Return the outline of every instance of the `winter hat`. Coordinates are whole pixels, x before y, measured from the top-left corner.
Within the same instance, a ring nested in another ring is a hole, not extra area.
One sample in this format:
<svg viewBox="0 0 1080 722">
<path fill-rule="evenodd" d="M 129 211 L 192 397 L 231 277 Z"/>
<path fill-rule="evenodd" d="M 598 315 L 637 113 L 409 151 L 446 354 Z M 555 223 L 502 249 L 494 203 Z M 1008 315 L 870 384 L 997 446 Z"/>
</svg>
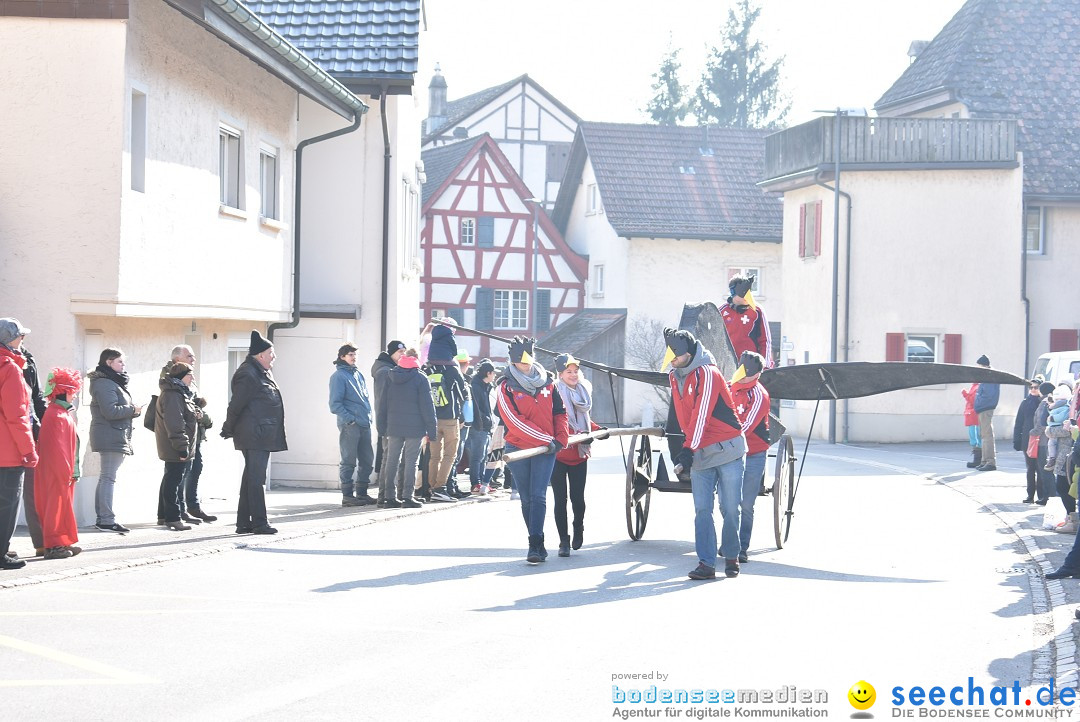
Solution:
<svg viewBox="0 0 1080 722">
<path fill-rule="evenodd" d="M 986 355 L 981 355 L 976 362 L 977 365 L 988 367 L 990 366 L 990 361 Z"/>
<path fill-rule="evenodd" d="M 0 318 L 0 344 L 7 346 L 18 337 L 30 333 L 30 329 L 24 327 L 17 319 L 10 317 Z"/>
<path fill-rule="evenodd" d="M 450 364 L 458 353 L 458 349 L 453 328 L 445 325 L 439 324 L 432 329 L 431 336 L 431 341 L 428 352 L 428 361 L 435 363 Z"/>
<path fill-rule="evenodd" d="M 43 393 L 46 397 L 51 399 L 61 394 L 65 394 L 72 395 L 78 392 L 81 386 L 81 377 L 78 371 L 72 369 L 62 368 L 53 368 L 47 378 Z"/>
<path fill-rule="evenodd" d="M 249 355 L 253 356 L 273 347 L 272 343 L 264 337 L 256 330 L 252 330 L 250 338 L 249 351 Z"/>
<path fill-rule="evenodd" d="M 580 367 L 580 363 L 571 353 L 563 353 L 555 357 L 555 365 L 557 373 L 561 373 L 570 365 L 574 365 Z"/>
<path fill-rule="evenodd" d="M 731 379 L 731 383 L 736 383 L 745 378 L 752 377 L 760 373 L 764 370 L 764 358 L 758 353 L 751 351 L 744 351 L 741 355 L 739 361 L 740 365 Z"/>
<path fill-rule="evenodd" d="M 168 371 L 168 376 L 177 379 L 182 379 L 189 374 L 193 373 L 192 367 L 188 364 L 184 362 L 175 362 Z"/>
<path fill-rule="evenodd" d="M 404 351 L 407 347 L 402 341 L 398 340 L 393 340 L 388 343 L 386 349 L 386 353 L 391 356 L 399 350 Z"/>
<path fill-rule="evenodd" d="M 398 361 L 397 363 L 400 368 L 411 369 L 419 369 L 420 365 L 418 360 L 415 356 L 403 355 Z"/>
<path fill-rule="evenodd" d="M 1040 395 L 1045 396 L 1052 394 L 1056 387 L 1050 382 L 1043 382 L 1039 387 Z"/>
<path fill-rule="evenodd" d="M 511 363 L 525 363 L 530 364 L 534 363 L 534 357 L 535 339 L 522 336 L 515 336 L 509 345 L 509 358 Z"/>
</svg>

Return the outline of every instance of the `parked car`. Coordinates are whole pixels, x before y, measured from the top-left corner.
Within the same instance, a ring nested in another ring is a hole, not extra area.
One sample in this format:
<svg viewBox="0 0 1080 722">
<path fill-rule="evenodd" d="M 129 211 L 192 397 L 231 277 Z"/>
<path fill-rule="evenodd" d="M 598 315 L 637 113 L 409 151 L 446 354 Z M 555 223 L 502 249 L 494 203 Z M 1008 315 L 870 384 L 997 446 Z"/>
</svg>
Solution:
<svg viewBox="0 0 1080 722">
<path fill-rule="evenodd" d="M 1080 372 L 1080 350 L 1076 351 L 1053 352 L 1040 355 L 1035 363 L 1032 376 L 1041 375 L 1056 386 L 1065 380 L 1072 382 Z"/>
</svg>

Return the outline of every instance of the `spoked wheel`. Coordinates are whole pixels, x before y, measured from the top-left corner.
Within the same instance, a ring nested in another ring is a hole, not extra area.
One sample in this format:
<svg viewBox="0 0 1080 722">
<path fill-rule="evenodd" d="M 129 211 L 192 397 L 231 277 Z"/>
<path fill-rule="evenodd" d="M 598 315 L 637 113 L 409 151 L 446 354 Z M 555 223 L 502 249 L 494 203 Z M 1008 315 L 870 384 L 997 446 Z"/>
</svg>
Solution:
<svg viewBox="0 0 1080 722">
<path fill-rule="evenodd" d="M 775 461 L 774 482 L 772 489 L 773 503 L 773 516 L 776 547 L 781 550 L 788 538 L 793 513 L 795 461 L 792 438 L 787 435 L 783 435 L 778 442 Z"/>
<path fill-rule="evenodd" d="M 636 541 L 642 538 L 647 523 L 651 498 L 651 484 L 654 479 L 653 460 L 649 436 L 631 436 L 626 465 L 625 504 L 627 528 L 630 538 Z"/>
</svg>

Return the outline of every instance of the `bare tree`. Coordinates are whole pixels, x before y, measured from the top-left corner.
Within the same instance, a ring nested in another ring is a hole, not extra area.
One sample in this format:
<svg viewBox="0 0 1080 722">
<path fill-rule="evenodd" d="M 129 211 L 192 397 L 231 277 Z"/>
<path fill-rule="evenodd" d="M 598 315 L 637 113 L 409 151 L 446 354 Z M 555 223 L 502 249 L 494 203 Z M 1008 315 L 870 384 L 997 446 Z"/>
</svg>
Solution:
<svg viewBox="0 0 1080 722">
<path fill-rule="evenodd" d="M 653 371 L 660 371 L 665 349 L 663 331 L 665 324 L 655 319 L 644 317 L 635 317 L 629 321 L 626 334 L 625 357 L 629 368 Z M 670 390 L 666 387 L 653 386 L 652 389 L 658 401 L 661 412 L 666 415 L 670 400 Z"/>
</svg>

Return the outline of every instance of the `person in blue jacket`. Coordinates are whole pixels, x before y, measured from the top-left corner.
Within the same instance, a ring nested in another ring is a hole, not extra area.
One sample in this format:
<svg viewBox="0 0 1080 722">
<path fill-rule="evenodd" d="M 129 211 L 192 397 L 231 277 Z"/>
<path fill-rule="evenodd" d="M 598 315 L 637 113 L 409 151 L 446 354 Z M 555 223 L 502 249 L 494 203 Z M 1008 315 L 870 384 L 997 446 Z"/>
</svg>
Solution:
<svg viewBox="0 0 1080 722">
<path fill-rule="evenodd" d="M 367 492 L 374 461 L 370 427 L 372 422 L 371 407 L 365 380 L 355 363 L 357 347 L 349 342 L 339 348 L 337 358 L 334 362 L 335 370 L 329 381 L 329 410 L 336 415 L 339 434 L 339 447 L 340 453 L 339 476 L 342 494 L 342 507 L 373 505 L 377 501 L 370 497 Z"/>
<path fill-rule="evenodd" d="M 1000 385 L 995 383 L 980 383 L 975 398 L 973 408 L 978 416 L 979 424 L 979 429 L 982 445 L 982 464 L 976 468 L 980 471 L 996 471 L 996 447 L 992 422 L 994 411 L 999 402 L 1000 390 Z M 989 368 L 991 363 L 986 355 L 981 355 L 976 363 L 981 366 Z"/>
</svg>

